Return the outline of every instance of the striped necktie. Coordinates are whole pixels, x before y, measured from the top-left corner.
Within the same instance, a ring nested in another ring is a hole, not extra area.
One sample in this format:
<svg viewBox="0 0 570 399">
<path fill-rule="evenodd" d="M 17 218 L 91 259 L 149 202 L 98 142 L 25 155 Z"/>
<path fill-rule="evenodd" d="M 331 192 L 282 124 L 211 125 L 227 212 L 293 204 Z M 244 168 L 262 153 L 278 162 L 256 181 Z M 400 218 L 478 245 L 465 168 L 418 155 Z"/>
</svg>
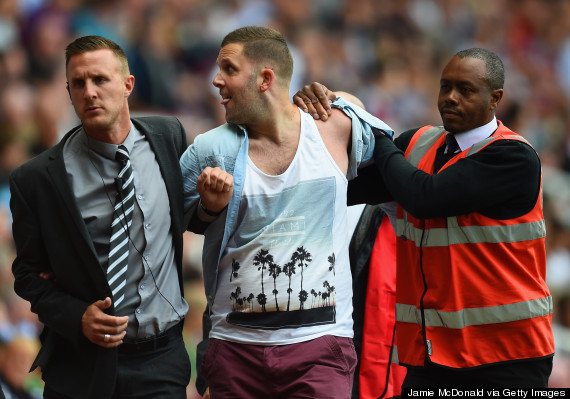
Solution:
<svg viewBox="0 0 570 399">
<path fill-rule="evenodd" d="M 134 191 L 133 176 L 128 151 L 122 144 L 118 148 L 115 158 L 121 165 L 121 169 L 115 181 L 117 186 L 117 198 L 113 213 L 113 221 L 111 227 L 111 231 L 109 260 L 107 272 L 107 279 L 112 292 L 114 306 L 117 307 L 124 299 L 128 263 L 129 245 L 129 230 L 132 223 L 132 217 L 134 206 Z"/>
</svg>

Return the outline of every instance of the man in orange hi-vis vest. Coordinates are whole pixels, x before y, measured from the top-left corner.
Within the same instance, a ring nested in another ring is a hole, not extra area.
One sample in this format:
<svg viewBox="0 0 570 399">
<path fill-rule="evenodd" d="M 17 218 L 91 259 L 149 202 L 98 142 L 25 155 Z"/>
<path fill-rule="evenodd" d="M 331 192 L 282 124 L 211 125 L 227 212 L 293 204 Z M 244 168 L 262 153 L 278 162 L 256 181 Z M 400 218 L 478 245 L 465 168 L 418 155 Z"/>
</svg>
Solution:
<svg viewBox="0 0 570 399">
<path fill-rule="evenodd" d="M 408 369 L 402 389 L 418 388 L 547 387 L 552 367 L 554 344 L 551 326 L 552 316 L 552 298 L 545 282 L 545 226 L 542 205 L 541 167 L 539 157 L 529 143 L 496 119 L 495 112 L 503 96 L 504 66 L 499 57 L 487 49 L 474 48 L 457 52 L 442 71 L 438 101 L 443 127 L 427 126 L 402 133 L 393 141 L 379 132 L 376 136 L 374 159 L 376 164 L 362 171 L 349 187 L 349 203 L 394 201 L 398 203 L 396 228 L 397 244 L 396 331 L 398 361 Z M 317 97 L 308 85 L 303 91 L 305 97 Z"/>
</svg>

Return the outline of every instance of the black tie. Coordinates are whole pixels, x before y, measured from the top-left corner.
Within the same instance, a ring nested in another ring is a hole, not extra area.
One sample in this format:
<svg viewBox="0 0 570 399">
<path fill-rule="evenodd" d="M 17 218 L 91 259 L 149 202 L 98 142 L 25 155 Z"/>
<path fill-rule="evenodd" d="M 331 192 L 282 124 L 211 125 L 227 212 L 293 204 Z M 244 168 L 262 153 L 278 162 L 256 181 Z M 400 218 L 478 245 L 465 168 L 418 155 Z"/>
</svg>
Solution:
<svg viewBox="0 0 570 399">
<path fill-rule="evenodd" d="M 456 140 L 454 135 L 450 133 L 449 132 L 446 136 L 446 143 L 447 147 L 446 152 L 448 154 L 452 154 L 456 153 L 460 151 L 460 148 Z"/>
<path fill-rule="evenodd" d="M 122 144 L 118 148 L 115 158 L 120 163 L 121 169 L 116 180 L 118 194 L 116 203 L 114 207 L 111 229 L 109 260 L 107 272 L 107 279 L 112 292 L 115 308 L 124 300 L 128 262 L 129 246 L 129 230 L 132 223 L 132 217 L 134 206 L 134 189 L 132 169 L 130 164 L 128 151 Z"/>
</svg>

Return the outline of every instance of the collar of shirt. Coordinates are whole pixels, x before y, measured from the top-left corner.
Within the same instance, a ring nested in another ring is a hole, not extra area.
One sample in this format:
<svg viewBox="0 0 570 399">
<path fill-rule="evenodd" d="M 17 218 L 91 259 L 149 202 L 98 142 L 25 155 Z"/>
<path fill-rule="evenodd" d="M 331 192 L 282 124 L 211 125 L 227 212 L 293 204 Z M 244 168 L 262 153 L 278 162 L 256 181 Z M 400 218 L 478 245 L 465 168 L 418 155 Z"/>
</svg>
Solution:
<svg viewBox="0 0 570 399">
<path fill-rule="evenodd" d="M 100 155 L 111 160 L 115 160 L 115 155 L 117 151 L 119 145 L 115 144 L 107 143 L 96 139 L 90 136 L 82 129 L 84 133 L 84 139 L 89 148 Z M 135 139 L 135 134 L 130 134 L 136 129 L 131 121 L 131 127 L 129 133 L 124 141 L 121 145 L 125 146 L 131 155 L 134 145 Z"/>
<path fill-rule="evenodd" d="M 498 126 L 497 121 L 495 115 L 492 120 L 487 124 L 468 131 L 456 134 L 454 136 L 459 146 L 461 151 L 463 151 L 471 146 L 476 143 L 487 138 L 496 130 Z M 452 134 L 448 132 L 447 134 Z"/>
</svg>

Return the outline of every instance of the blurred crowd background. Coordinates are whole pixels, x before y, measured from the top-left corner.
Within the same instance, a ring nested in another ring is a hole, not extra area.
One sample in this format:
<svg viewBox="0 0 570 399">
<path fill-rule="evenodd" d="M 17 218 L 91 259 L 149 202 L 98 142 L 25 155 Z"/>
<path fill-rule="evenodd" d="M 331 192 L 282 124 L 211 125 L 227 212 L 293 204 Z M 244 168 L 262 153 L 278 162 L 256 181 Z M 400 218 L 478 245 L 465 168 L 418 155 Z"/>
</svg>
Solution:
<svg viewBox="0 0 570 399">
<path fill-rule="evenodd" d="M 499 54 L 506 66 L 506 93 L 498 110 L 498 119 L 529 140 L 540 155 L 543 163 L 544 199 L 547 222 L 547 281 L 554 297 L 554 324 L 557 348 L 550 386 L 570 388 L 570 22 L 570 0 L 153 0 L 0 0 L 0 380 L 21 388 L 22 398 L 41 397 L 42 385 L 38 373 L 27 374 L 37 351 L 41 324 L 30 311 L 30 305 L 14 294 L 11 265 L 16 253 L 11 234 L 8 176 L 14 168 L 57 142 L 77 121 L 65 89 L 64 47 L 77 36 L 92 34 L 103 35 L 119 43 L 127 52 L 136 87 L 130 101 L 132 114 L 169 114 L 178 116 L 187 130 L 189 144 L 196 135 L 225 122 L 219 96 L 211 83 L 221 39 L 230 31 L 243 25 L 265 25 L 281 31 L 289 42 L 296 65 L 290 94 L 316 80 L 333 90 L 345 90 L 360 96 L 368 110 L 388 123 L 397 132 L 428 124 L 441 125 L 436 103 L 441 69 L 456 51 L 470 47 L 485 47 Z M 185 280 L 190 312 L 186 320 L 185 337 L 192 360 L 201 334 L 201 315 L 205 305 L 201 277 L 201 238 L 186 232 Z M 192 382 L 188 389 L 188 399 L 198 397 Z"/>
</svg>

